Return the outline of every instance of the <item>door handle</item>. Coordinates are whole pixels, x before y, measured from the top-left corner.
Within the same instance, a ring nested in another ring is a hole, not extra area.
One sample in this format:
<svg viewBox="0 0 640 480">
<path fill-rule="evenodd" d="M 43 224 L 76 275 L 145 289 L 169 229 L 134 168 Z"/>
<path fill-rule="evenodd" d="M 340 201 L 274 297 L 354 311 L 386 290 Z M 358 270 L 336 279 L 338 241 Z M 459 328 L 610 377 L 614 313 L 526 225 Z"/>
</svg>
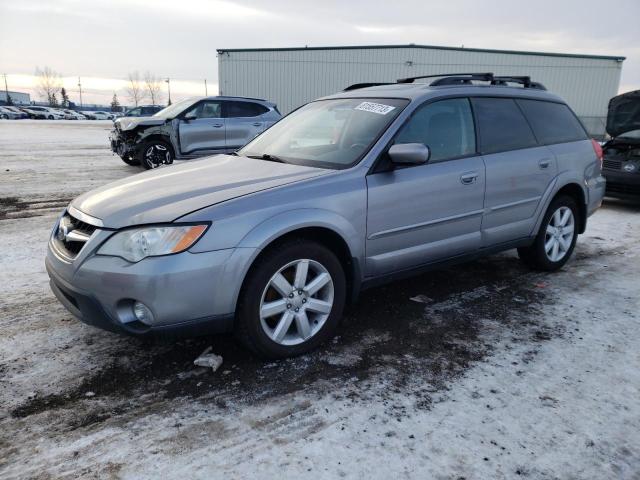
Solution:
<svg viewBox="0 0 640 480">
<path fill-rule="evenodd" d="M 258 122 L 254 122 L 252 125 L 256 127 L 258 127 L 262 125 L 262 123 Z"/>
<path fill-rule="evenodd" d="M 467 185 L 468 185 L 472 184 L 476 182 L 478 176 L 478 172 L 470 172 L 460 176 L 460 180 L 462 184 Z"/>
<path fill-rule="evenodd" d="M 545 169 L 549 167 L 551 163 L 551 160 L 547 158 L 546 158 L 539 161 L 539 166 L 541 169 Z"/>
<path fill-rule="evenodd" d="M 212 127 L 215 128 L 220 128 L 224 125 L 220 124 L 213 124 Z"/>
</svg>

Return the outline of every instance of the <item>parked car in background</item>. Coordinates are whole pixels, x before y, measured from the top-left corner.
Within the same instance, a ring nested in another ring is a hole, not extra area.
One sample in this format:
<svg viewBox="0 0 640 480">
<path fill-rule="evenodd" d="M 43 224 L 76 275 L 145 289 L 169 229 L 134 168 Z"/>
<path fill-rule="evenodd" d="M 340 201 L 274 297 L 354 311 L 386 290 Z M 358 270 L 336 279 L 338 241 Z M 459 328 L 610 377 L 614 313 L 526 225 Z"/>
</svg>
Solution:
<svg viewBox="0 0 640 480">
<path fill-rule="evenodd" d="M 30 118 L 55 120 L 64 119 L 64 114 L 55 109 L 50 107 L 38 106 L 32 105 L 21 109 L 26 113 L 29 114 Z"/>
<path fill-rule="evenodd" d="M 151 172 L 109 184 L 74 199 L 53 228 L 46 263 L 55 297 L 81 320 L 104 329 L 138 335 L 181 331 L 195 333 L 234 331 L 243 344 L 261 356 L 275 358 L 303 354 L 330 338 L 335 332 L 347 302 L 356 298 L 361 289 L 444 265 L 515 247 L 524 263 L 542 271 L 556 271 L 570 259 L 579 234 L 585 231 L 588 217 L 601 205 L 606 183 L 601 174 L 601 151 L 564 101 L 527 77 L 500 77 L 489 74 L 444 76 L 426 85 L 407 78 L 396 84 L 363 88 L 357 86 L 310 103 L 291 113 L 232 155 L 222 155 Z M 165 110 L 159 119 L 181 124 L 220 115 L 221 99 L 203 99 Z"/>
<path fill-rule="evenodd" d="M 604 155 L 603 174 L 607 180 L 607 186 L 606 191 L 608 196 L 619 197 L 631 197 L 640 198 L 640 90 L 635 90 L 612 98 L 609 103 L 606 129 L 611 138 L 603 146 Z"/>
<path fill-rule="evenodd" d="M 128 110 L 121 116 L 128 117 L 146 117 L 154 115 L 160 111 L 165 108 L 165 106 L 151 105 L 147 105 L 145 106 L 139 106 Z"/>
<path fill-rule="evenodd" d="M 17 114 L 19 119 L 25 119 L 29 118 L 29 115 L 21 110 L 21 109 L 15 106 L 3 106 L 3 108 L 11 111 Z"/>
<path fill-rule="evenodd" d="M 85 116 L 78 112 L 73 110 L 67 109 L 63 109 L 64 117 L 67 120 L 85 120 L 86 118 Z"/>
<path fill-rule="evenodd" d="M 0 106 L 0 119 L 19 119 L 28 118 L 27 114 L 24 113 L 19 111 L 17 112 L 13 110 L 8 107 L 2 106 Z"/>
<path fill-rule="evenodd" d="M 199 156 L 232 152 L 236 150 L 279 120 L 281 116 L 275 104 L 261 99 L 238 97 L 198 97 L 184 100 L 167 107 L 150 117 L 124 117 L 116 120 L 110 136 L 112 150 L 116 153 L 129 165 L 142 165 L 146 170 L 170 163 L 176 158 L 195 158 Z"/>
<path fill-rule="evenodd" d="M 100 111 L 82 111 L 84 112 L 80 112 L 88 119 L 93 120 L 112 120 L 114 119 L 114 115 L 110 112 Z"/>
</svg>

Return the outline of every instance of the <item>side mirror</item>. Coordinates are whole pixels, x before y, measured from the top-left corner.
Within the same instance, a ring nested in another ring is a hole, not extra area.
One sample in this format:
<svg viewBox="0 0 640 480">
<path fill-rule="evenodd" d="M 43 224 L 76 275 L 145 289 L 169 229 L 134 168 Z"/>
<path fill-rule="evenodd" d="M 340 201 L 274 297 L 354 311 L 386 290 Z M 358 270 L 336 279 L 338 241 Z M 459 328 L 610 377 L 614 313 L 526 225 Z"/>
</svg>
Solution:
<svg viewBox="0 0 640 480">
<path fill-rule="evenodd" d="M 388 151 L 389 157 L 394 164 L 409 165 L 418 165 L 425 164 L 429 159 L 430 155 L 430 151 L 428 147 L 421 143 L 408 143 L 404 144 L 393 144 Z"/>
<path fill-rule="evenodd" d="M 183 116 L 183 120 L 187 122 L 198 119 L 194 112 L 190 112 Z"/>
</svg>

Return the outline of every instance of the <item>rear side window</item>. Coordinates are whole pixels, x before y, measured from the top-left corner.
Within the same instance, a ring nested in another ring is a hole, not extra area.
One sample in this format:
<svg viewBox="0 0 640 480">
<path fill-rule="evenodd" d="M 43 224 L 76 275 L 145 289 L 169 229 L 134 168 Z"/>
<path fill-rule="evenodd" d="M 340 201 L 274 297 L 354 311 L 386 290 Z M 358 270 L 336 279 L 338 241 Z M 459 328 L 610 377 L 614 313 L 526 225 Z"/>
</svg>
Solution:
<svg viewBox="0 0 640 480">
<path fill-rule="evenodd" d="M 567 106 L 563 104 L 533 100 L 516 100 L 522 108 L 538 140 L 544 144 L 551 144 L 582 140 L 587 138 L 585 131 L 579 121 Z"/>
<path fill-rule="evenodd" d="M 507 98 L 473 98 L 473 104 L 478 124 L 481 152 L 486 154 L 537 146 L 537 143 L 532 131 L 520 109 L 513 99 Z"/>
<path fill-rule="evenodd" d="M 434 102 L 419 108 L 402 128 L 396 138 L 394 143 L 422 143 L 429 147 L 431 152 L 430 163 L 474 154 L 476 150 L 474 125 L 469 100 L 465 98 L 458 98 Z"/>
<path fill-rule="evenodd" d="M 265 113 L 269 110 L 262 105 L 251 102 L 239 102 L 231 101 L 226 103 L 226 118 L 245 117 L 255 117 Z"/>
</svg>

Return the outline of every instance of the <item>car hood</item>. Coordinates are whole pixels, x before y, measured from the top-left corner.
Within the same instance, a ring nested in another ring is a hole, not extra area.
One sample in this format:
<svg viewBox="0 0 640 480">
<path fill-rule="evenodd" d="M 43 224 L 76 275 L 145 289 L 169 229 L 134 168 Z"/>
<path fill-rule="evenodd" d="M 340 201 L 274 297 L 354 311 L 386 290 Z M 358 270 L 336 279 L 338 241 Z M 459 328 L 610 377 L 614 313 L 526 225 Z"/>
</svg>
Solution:
<svg viewBox="0 0 640 480">
<path fill-rule="evenodd" d="M 640 129 L 640 90 L 635 90 L 612 98 L 609 102 L 606 129 L 607 133 L 614 138 L 618 136 L 631 131 Z"/>
<path fill-rule="evenodd" d="M 194 211 L 238 197 L 329 173 L 330 170 L 259 160 L 227 155 L 219 155 L 199 160 L 192 160 L 182 164 L 150 171 L 108 184 L 77 197 L 70 205 L 82 212 L 100 219 L 106 228 L 120 228 L 134 225 L 169 222 Z"/>
<path fill-rule="evenodd" d="M 117 129 L 124 131 L 132 130 L 140 126 L 152 126 L 163 125 L 167 120 L 163 118 L 147 117 L 123 117 L 116 119 L 114 123 Z"/>
</svg>

